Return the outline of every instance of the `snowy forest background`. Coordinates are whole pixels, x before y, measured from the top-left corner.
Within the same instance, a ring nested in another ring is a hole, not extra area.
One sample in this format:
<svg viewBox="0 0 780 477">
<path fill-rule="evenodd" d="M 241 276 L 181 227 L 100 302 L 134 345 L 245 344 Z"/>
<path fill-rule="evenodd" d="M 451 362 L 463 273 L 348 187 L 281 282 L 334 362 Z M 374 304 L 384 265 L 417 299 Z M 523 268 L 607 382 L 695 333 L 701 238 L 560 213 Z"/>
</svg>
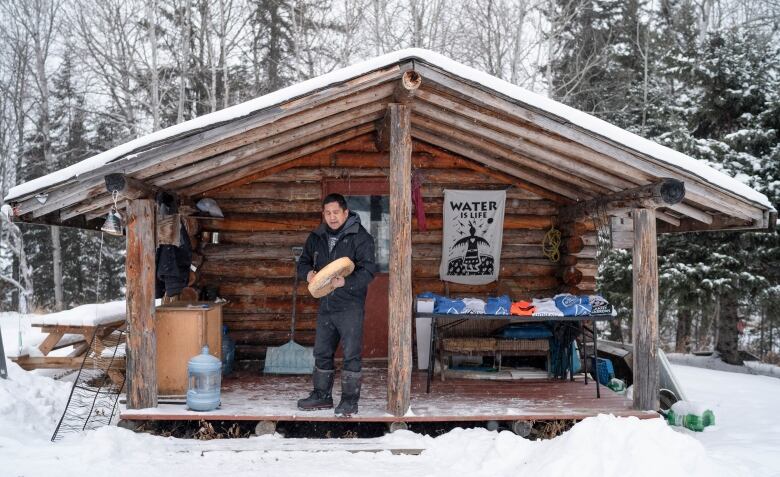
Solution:
<svg viewBox="0 0 780 477">
<path fill-rule="evenodd" d="M 232 105 L 373 56 L 405 47 L 426 48 L 584 111 L 697 158 L 743 180 L 780 205 L 780 31 L 780 0 L 99 0 L 0 0 L 0 191 L 4 197 L 10 187 L 71 164 L 142 135 Z M 739 362 L 736 345 L 777 363 L 780 347 L 780 243 L 777 233 L 712 233 L 659 236 L 660 293 L 660 332 L 665 348 L 681 352 L 717 348 L 726 361 Z M 0 310 L 46 311 L 123 297 L 123 240 L 86 231 L 9 223 L 4 215 L 0 225 Z M 601 263 L 599 289 L 618 309 L 622 320 L 603 332 L 613 339 L 631 341 L 631 251 L 615 250 Z"/>
</svg>

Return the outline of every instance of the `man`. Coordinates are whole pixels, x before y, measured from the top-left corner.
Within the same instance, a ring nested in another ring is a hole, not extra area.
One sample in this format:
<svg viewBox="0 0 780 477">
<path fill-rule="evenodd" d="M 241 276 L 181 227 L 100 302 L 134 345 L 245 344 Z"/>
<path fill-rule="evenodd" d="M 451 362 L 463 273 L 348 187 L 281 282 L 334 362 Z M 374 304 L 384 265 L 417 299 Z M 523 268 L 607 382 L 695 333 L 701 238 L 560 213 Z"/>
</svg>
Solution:
<svg viewBox="0 0 780 477">
<path fill-rule="evenodd" d="M 314 348 L 315 366 L 313 377 L 314 389 L 308 397 L 297 401 L 300 410 L 316 410 L 334 408 L 331 392 L 335 375 L 334 357 L 339 341 L 341 341 L 344 357 L 341 379 L 342 391 L 341 400 L 335 411 L 336 416 L 349 416 L 358 412 L 361 383 L 361 363 L 364 313 L 367 288 L 375 273 L 373 238 L 361 224 L 358 214 L 349 211 L 345 198 L 339 194 L 330 194 L 323 200 L 322 207 L 323 222 L 308 236 L 297 270 L 299 278 L 311 281 L 319 270 L 338 258 L 349 257 L 355 265 L 355 269 L 348 277 L 334 277 L 331 282 L 336 288 L 329 294 L 320 299 Z"/>
</svg>

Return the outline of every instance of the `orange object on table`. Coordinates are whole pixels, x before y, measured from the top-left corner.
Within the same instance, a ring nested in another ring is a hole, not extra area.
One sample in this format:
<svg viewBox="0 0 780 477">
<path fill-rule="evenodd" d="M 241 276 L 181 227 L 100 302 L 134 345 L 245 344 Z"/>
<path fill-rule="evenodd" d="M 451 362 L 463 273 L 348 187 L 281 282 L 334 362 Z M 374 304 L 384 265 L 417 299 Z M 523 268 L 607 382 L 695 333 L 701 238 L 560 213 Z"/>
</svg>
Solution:
<svg viewBox="0 0 780 477">
<path fill-rule="evenodd" d="M 512 315 L 523 316 L 532 316 L 535 311 L 535 307 L 532 302 L 524 301 L 513 302 L 510 311 Z"/>
</svg>

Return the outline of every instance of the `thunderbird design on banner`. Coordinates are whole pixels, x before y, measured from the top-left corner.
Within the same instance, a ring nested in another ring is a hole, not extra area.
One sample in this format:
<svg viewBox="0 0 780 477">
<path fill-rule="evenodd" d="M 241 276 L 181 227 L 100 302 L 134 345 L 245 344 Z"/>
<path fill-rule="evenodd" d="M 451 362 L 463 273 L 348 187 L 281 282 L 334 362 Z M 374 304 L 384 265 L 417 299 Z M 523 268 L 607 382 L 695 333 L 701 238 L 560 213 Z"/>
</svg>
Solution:
<svg viewBox="0 0 780 477">
<path fill-rule="evenodd" d="M 442 260 L 440 267 L 440 276 L 442 280 L 463 284 L 476 285 L 486 284 L 496 280 L 500 269 L 500 261 L 506 194 L 504 190 L 471 191 L 445 190 L 443 209 L 443 227 Z"/>
</svg>

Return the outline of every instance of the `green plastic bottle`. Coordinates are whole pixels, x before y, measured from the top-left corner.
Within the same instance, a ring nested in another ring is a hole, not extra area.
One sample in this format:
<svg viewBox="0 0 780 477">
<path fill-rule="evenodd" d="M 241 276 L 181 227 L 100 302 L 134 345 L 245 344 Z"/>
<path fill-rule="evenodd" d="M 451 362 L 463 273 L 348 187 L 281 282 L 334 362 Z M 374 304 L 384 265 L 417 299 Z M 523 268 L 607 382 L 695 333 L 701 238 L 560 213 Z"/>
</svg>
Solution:
<svg viewBox="0 0 780 477">
<path fill-rule="evenodd" d="M 626 389 L 625 384 L 621 379 L 615 378 L 611 378 L 607 385 L 608 388 L 617 393 L 624 393 Z"/>
<path fill-rule="evenodd" d="M 668 412 L 666 416 L 667 421 L 670 425 L 681 426 L 696 432 L 702 432 L 705 428 L 715 424 L 715 419 L 714 414 L 711 410 L 707 409 L 700 405 L 684 401 L 677 401 Z"/>
</svg>

